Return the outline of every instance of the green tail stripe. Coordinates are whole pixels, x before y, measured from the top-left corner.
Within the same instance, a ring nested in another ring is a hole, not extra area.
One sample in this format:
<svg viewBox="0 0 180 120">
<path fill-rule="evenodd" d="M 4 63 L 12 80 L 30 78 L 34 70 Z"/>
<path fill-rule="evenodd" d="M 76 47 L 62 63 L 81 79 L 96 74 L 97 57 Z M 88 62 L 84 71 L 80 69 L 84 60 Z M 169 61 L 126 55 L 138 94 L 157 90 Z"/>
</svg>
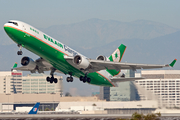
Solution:
<svg viewBox="0 0 180 120">
<path fill-rule="evenodd" d="M 169 65 L 169 66 L 173 67 L 177 60 L 178 59 L 174 59 Z"/>
<path fill-rule="evenodd" d="M 117 55 L 117 53 L 115 53 L 116 55 L 116 57 L 121 57 L 119 58 L 119 62 L 120 62 L 124 54 L 126 47 L 125 45 L 121 44 L 118 48 L 120 52 L 120 56 Z M 111 70 L 107 69 L 107 70 L 112 76 L 116 76 L 115 75 L 119 74 L 120 70 L 119 71 L 115 70 Z M 113 60 L 112 54 L 109 58 L 110 61 L 114 61 Z M 114 53 L 114 52 L 113 51 L 113 53 Z"/>
<path fill-rule="evenodd" d="M 17 64 L 16 61 L 13 67 L 14 68 L 18 67 L 17 66 Z"/>
</svg>

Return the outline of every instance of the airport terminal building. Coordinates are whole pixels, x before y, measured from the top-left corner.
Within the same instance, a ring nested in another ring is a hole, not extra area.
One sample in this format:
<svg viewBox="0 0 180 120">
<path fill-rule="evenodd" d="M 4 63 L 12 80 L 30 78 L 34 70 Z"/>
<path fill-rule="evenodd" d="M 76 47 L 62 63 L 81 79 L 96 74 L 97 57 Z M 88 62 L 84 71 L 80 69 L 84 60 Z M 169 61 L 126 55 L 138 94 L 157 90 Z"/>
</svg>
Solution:
<svg viewBox="0 0 180 120">
<path fill-rule="evenodd" d="M 144 92 L 141 96 L 141 100 L 145 100 L 152 99 L 147 96 L 144 96 L 144 94 L 148 94 L 147 93 L 155 95 L 155 99 L 157 99 L 158 100 L 159 108 L 180 108 L 180 70 L 148 70 L 144 71 L 141 71 L 141 76 L 147 79 L 139 80 L 138 81 L 137 79 L 136 84 L 144 89 L 143 92 Z"/>
<path fill-rule="evenodd" d="M 63 80 L 62 76 L 54 76 L 58 79 L 58 83 L 52 83 L 52 84 L 46 81 L 46 79 L 47 75 L 43 74 L 30 74 L 26 76 L 23 76 L 22 72 L 16 71 L 4 71 L 0 72 L 0 104 L 1 102 L 0 107 L 1 111 L 12 111 L 16 110 L 16 107 L 28 106 L 32 106 L 37 102 L 41 102 L 41 110 L 45 110 L 45 108 L 51 109 L 55 110 L 55 109 L 59 103 L 59 98 L 63 96 Z"/>
<path fill-rule="evenodd" d="M 14 94 L 18 93 L 29 94 L 33 93 L 38 94 L 53 93 L 57 93 L 61 94 L 62 97 L 63 93 L 63 83 L 62 85 L 63 80 L 62 76 L 54 76 L 58 79 L 58 83 L 57 84 L 53 83 L 52 84 L 46 81 L 46 77 L 49 75 L 41 74 L 28 74 L 27 76 L 23 76 L 22 72 L 16 71 L 2 71 L 4 72 L 0 72 L 0 93 L 9 94 L 15 93 Z"/>
</svg>

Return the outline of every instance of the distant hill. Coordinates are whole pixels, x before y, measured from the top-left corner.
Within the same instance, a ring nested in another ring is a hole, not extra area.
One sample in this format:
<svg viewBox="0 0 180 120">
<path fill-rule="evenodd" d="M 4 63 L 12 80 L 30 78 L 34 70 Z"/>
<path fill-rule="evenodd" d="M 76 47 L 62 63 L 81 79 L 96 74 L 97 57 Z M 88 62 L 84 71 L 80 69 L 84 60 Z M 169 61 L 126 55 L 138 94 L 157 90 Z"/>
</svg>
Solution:
<svg viewBox="0 0 180 120">
<path fill-rule="evenodd" d="M 141 39 L 146 40 L 173 33 L 179 30 L 177 29 L 164 24 L 151 21 L 143 20 L 139 20 L 131 22 L 123 22 L 112 20 L 103 20 L 97 19 L 93 18 L 95 19 L 90 19 L 82 22 L 66 25 L 55 25 L 45 29 L 43 29 L 43 31 L 51 36 L 67 45 L 80 46 L 83 48 L 91 48 L 95 46 L 101 46 L 119 39 Z"/>
</svg>

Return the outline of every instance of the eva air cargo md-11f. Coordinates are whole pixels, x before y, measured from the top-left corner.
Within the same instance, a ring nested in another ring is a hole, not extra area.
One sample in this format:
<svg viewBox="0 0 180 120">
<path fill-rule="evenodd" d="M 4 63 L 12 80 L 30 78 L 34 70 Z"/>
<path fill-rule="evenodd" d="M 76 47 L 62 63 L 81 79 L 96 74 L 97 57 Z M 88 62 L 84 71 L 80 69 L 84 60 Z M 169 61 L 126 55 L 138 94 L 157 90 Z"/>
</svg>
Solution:
<svg viewBox="0 0 180 120">
<path fill-rule="evenodd" d="M 102 86 L 106 86 L 113 87 L 117 86 L 116 82 L 133 81 L 139 79 L 144 79 L 142 78 L 126 78 L 124 73 L 119 70 L 126 69 L 134 69 L 132 70 L 141 69 L 147 69 L 158 68 L 169 67 L 169 66 L 173 67 L 176 61 L 176 58 L 171 64 L 163 65 L 144 64 L 124 63 L 120 62 L 126 49 L 126 46 L 122 44 L 108 57 L 102 55 L 98 56 L 96 60 L 93 60 L 88 58 L 67 46 L 44 33 L 34 27 L 27 24 L 23 22 L 15 20 L 11 20 L 4 25 L 4 29 L 10 38 L 17 44 L 21 51 L 18 51 L 18 55 L 22 55 L 22 47 L 23 47 L 41 57 L 34 61 L 29 57 L 25 56 L 21 60 L 22 67 L 17 67 L 16 63 L 14 69 L 24 71 L 29 71 L 32 73 L 38 72 L 39 73 L 44 73 L 44 71 L 50 71 L 50 77 L 47 77 L 46 80 L 51 83 L 56 83 L 58 82 L 57 78 L 54 78 L 54 72 L 63 73 L 70 76 L 66 78 L 68 83 L 73 81 L 73 76 L 79 78 L 81 82 Z"/>
</svg>

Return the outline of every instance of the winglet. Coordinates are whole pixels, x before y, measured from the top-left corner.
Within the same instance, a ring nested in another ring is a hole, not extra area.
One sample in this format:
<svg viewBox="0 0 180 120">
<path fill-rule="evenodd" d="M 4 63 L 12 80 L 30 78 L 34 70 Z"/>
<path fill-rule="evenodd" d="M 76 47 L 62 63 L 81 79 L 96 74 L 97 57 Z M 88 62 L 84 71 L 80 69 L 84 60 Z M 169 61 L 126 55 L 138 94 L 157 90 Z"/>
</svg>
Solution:
<svg viewBox="0 0 180 120">
<path fill-rule="evenodd" d="M 177 60 L 178 59 L 174 59 L 169 65 L 169 66 L 173 67 Z"/>
<path fill-rule="evenodd" d="M 17 62 L 16 61 L 13 67 L 14 68 L 18 67 L 17 66 Z"/>
<path fill-rule="evenodd" d="M 13 69 L 17 67 L 17 62 L 16 61 L 12 69 L 11 70 L 11 71 L 15 70 Z"/>
</svg>

